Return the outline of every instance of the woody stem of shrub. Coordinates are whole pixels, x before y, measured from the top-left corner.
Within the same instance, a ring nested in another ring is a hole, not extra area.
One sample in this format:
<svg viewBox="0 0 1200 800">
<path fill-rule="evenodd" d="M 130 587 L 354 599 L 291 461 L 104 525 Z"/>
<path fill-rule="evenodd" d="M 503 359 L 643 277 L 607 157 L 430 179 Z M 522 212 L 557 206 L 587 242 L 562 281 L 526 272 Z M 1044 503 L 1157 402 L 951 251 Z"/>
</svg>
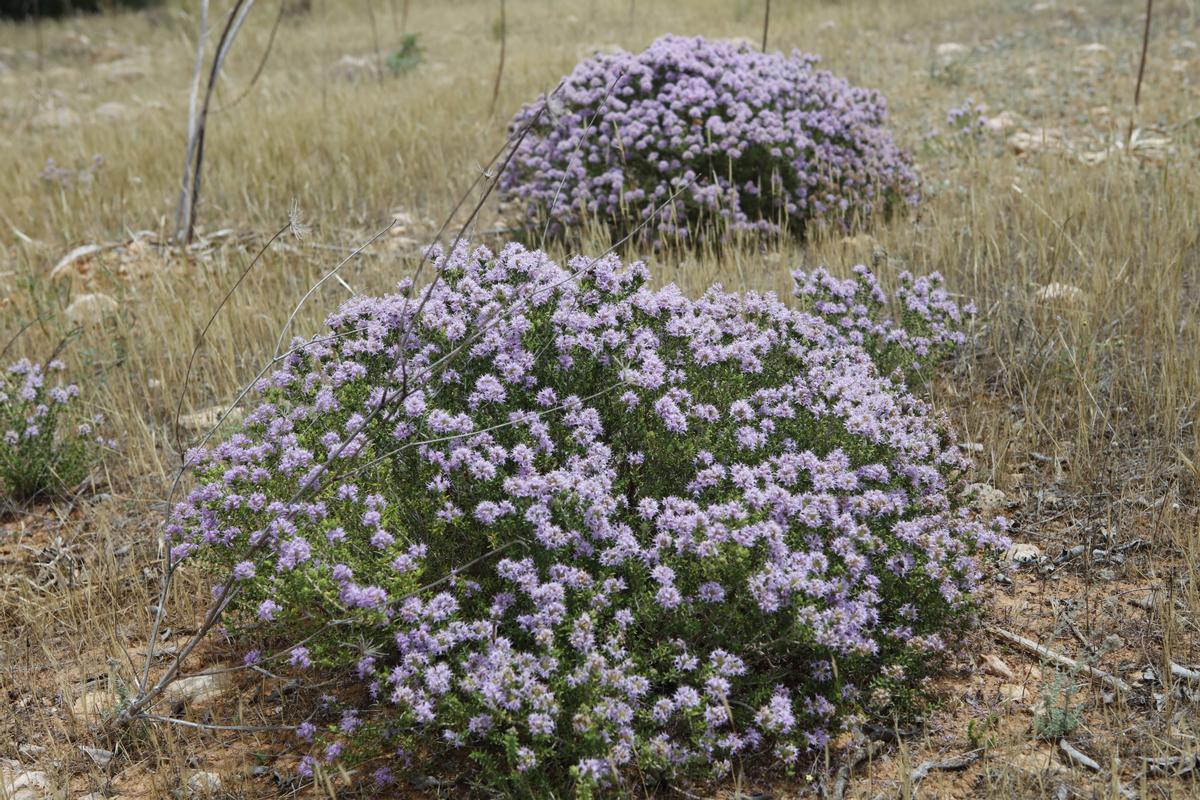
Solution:
<svg viewBox="0 0 1200 800">
<path fill-rule="evenodd" d="M 497 105 L 505 63 L 507 34 L 506 13 L 506 0 L 500 0 L 499 34 L 500 38 L 500 49 L 498 65 L 489 110 L 489 116 L 493 115 Z"/>
<path fill-rule="evenodd" d="M 237 0 L 229 13 L 213 58 L 203 103 L 198 114 L 193 117 L 189 111 L 189 125 L 185 167 L 181 193 L 176 215 L 176 240 L 181 244 L 190 244 L 194 235 L 196 209 L 200 192 L 207 117 L 212 98 L 224 61 L 248 14 L 252 10 L 255 0 Z M 207 1 L 202 8 L 201 34 L 197 44 L 197 72 L 203 56 L 207 11 Z M 193 80 L 193 101 L 198 84 Z"/>
<path fill-rule="evenodd" d="M 184 167 L 176 213 L 175 228 L 175 237 L 178 242 L 186 228 L 190 228 L 190 216 L 191 171 L 196 145 L 197 117 L 197 106 L 207 33 L 209 4 L 208 0 L 201 0 L 200 13 L 196 44 L 196 52 L 190 92 Z"/>
<path fill-rule="evenodd" d="M 1134 102 L 1127 134 L 1126 148 L 1127 152 L 1132 144 L 1132 140 L 1136 122 L 1148 51 L 1148 45 L 1151 27 L 1153 0 L 1147 0 L 1141 51 L 1135 90 Z"/>
<path fill-rule="evenodd" d="M 248 96 L 260 78 L 271 55 L 278 31 L 287 7 L 286 3 L 281 3 L 270 32 L 267 44 L 257 66 L 255 71 L 240 95 L 230 102 L 218 108 L 213 109 L 212 114 L 221 113 L 229 110 L 241 103 Z"/>
<path fill-rule="evenodd" d="M 765 0 L 765 8 L 762 41 L 762 45 L 761 50 L 765 53 L 767 49 L 770 17 L 771 5 L 771 0 Z"/>
</svg>

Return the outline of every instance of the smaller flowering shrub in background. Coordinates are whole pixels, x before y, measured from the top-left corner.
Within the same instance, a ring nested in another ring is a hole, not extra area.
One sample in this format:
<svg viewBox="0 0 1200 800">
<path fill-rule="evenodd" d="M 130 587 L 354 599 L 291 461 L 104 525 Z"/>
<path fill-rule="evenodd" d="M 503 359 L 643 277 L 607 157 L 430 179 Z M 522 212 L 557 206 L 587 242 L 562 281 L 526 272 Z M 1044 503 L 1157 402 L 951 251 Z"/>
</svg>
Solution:
<svg viewBox="0 0 1200 800">
<path fill-rule="evenodd" d="M 644 53 L 600 54 L 578 65 L 555 95 L 525 106 L 510 124 L 513 133 L 530 128 L 509 167 L 500 177 L 501 192 L 524 207 L 530 227 L 560 233 L 593 218 L 624 234 L 644 225 L 644 238 L 660 243 L 698 241 L 735 232 L 778 234 L 785 229 L 798 236 L 817 220 L 848 226 L 875 213 L 917 202 L 917 181 L 907 156 L 895 144 L 885 125 L 886 103 L 878 93 L 860 88 L 815 67 L 817 58 L 806 54 L 763 54 L 747 45 L 667 35 L 655 41 Z"/>
<path fill-rule="evenodd" d="M 947 112 L 946 123 L 952 135 L 963 137 L 977 137 L 985 130 L 986 124 L 985 107 L 981 104 L 976 104 L 970 96 L 960 105 L 952 108 Z"/>
<path fill-rule="evenodd" d="M 76 385 L 50 379 L 50 375 L 64 371 L 63 362 L 55 360 L 44 366 L 22 358 L 0 373 L 0 490 L 11 499 L 22 501 L 55 494 L 72 488 L 80 483 L 94 464 L 98 447 L 103 444 L 94 427 L 100 419 L 84 420 L 75 407 L 80 393 Z"/>
<path fill-rule="evenodd" d="M 690 774 L 722 777 L 742 766 L 796 770 L 819 759 L 831 737 L 865 714 L 889 719 L 911 708 L 952 634 L 966 620 L 985 559 L 1005 546 L 1004 535 L 958 508 L 951 475 L 966 464 L 941 420 L 907 387 L 906 376 L 928 370 L 958 341 L 961 315 L 936 280 L 908 278 L 889 300 L 866 269 L 844 282 L 823 271 L 796 274 L 799 309 L 769 294 L 710 292 L 691 300 L 674 287 L 651 290 L 643 265 L 577 258 L 564 269 L 544 255 L 512 244 L 498 253 L 464 247 L 433 257 L 440 278 L 418 302 L 405 284 L 394 296 L 352 299 L 328 319 L 330 333 L 295 342 L 287 362 L 260 384 L 261 402 L 227 442 L 188 454 L 198 480 L 167 527 L 174 561 L 198 560 L 213 572 L 228 632 L 253 647 L 246 660 L 320 683 L 330 694 L 296 730 L 313 749 L 302 767 L 308 772 L 349 760 L 385 786 L 419 758 L 422 770 L 475 767 L 475 779 L 508 796 L 623 794 L 632 780 Z"/>
</svg>

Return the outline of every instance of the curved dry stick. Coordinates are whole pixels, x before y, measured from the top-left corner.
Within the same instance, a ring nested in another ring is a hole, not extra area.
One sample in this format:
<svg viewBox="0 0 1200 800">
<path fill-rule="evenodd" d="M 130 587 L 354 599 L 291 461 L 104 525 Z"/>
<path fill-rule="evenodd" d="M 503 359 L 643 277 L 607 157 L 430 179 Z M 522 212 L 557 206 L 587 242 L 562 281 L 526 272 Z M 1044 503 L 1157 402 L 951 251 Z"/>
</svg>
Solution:
<svg viewBox="0 0 1200 800">
<path fill-rule="evenodd" d="M 242 93 L 229 103 L 218 108 L 213 109 L 211 113 L 218 114 L 229 110 L 236 106 L 248 96 L 262 74 L 272 52 L 278 29 L 284 16 L 286 6 L 284 0 L 280 0 L 279 10 L 270 32 L 267 45 L 255 71 Z"/>
<path fill-rule="evenodd" d="M 188 209 L 185 220 L 186 224 L 182 231 L 177 231 L 177 238 L 181 238 L 183 244 L 190 244 L 194 235 L 195 215 L 201 184 L 207 116 L 219 74 L 230 49 L 248 14 L 254 5 L 255 0 L 235 0 L 235 4 L 231 11 L 218 43 L 218 48 L 212 63 L 203 103 L 195 122 L 195 144 L 190 173 L 190 189 L 188 193 Z"/>
<path fill-rule="evenodd" d="M 176 240 L 180 239 L 185 228 L 190 228 L 190 220 L 184 216 L 190 214 L 191 170 L 195 150 L 196 140 L 197 103 L 207 35 L 209 0 L 201 0 L 200 21 L 197 38 L 196 56 L 193 71 L 192 85 L 190 94 L 184 169 L 181 184 L 180 196 L 176 211 Z"/>
<path fill-rule="evenodd" d="M 364 251 L 396 225 L 396 221 L 394 218 L 391 223 L 380 230 L 364 243 L 348 255 L 331 270 L 325 274 L 322 278 L 310 287 L 297 304 L 282 327 L 275 347 L 274 356 L 278 357 L 288 331 L 307 300 L 329 279 L 336 276 L 340 269 Z"/>
<path fill-rule="evenodd" d="M 770 17 L 771 5 L 771 0 L 765 0 L 765 9 L 763 30 L 762 39 L 762 52 L 766 52 L 767 48 Z"/>
<path fill-rule="evenodd" d="M 12 347 L 29 328 L 36 324 L 49 318 L 51 314 L 48 311 L 34 318 L 23 324 L 0 351 L 0 358 L 5 358 Z"/>
<path fill-rule="evenodd" d="M 1035 654 L 1048 661 L 1083 673 L 1096 680 L 1101 682 L 1118 691 L 1132 694 L 1132 687 L 1123 680 L 1104 671 L 1078 661 L 1027 638 L 995 626 L 989 626 L 989 630 L 997 637 Z"/>
</svg>

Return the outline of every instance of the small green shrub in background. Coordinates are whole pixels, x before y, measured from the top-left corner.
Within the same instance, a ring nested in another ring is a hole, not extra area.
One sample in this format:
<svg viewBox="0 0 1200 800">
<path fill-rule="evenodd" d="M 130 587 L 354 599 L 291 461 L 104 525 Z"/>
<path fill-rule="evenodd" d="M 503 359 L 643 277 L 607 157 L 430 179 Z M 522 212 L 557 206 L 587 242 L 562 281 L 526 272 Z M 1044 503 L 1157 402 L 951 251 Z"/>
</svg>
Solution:
<svg viewBox="0 0 1200 800">
<path fill-rule="evenodd" d="M 389 55 L 385 61 L 392 74 L 399 75 L 409 72 L 424 61 L 423 53 L 417 34 L 409 33 L 404 36 L 400 48 Z"/>
<path fill-rule="evenodd" d="M 162 0 L 0 0 L 0 18 L 19 19 L 45 18 L 58 17 L 74 13 L 95 13 L 123 9 L 142 9 L 160 5 Z"/>
<path fill-rule="evenodd" d="M 99 417 L 85 420 L 75 408 L 79 390 L 77 386 L 60 380 L 50 383 L 48 373 L 60 372 L 65 368 L 61 361 L 52 361 L 45 367 L 22 358 L 0 374 L 0 497 L 21 502 L 62 493 L 78 485 L 86 476 L 96 459 L 98 447 L 102 444 L 93 427 L 102 421 Z"/>
<path fill-rule="evenodd" d="M 1057 672 L 1052 681 L 1043 686 L 1041 694 L 1041 705 L 1034 717 L 1034 731 L 1039 738 L 1050 741 L 1056 741 L 1074 732 L 1081 722 L 1082 705 L 1073 702 L 1079 688 L 1070 676 Z"/>
</svg>

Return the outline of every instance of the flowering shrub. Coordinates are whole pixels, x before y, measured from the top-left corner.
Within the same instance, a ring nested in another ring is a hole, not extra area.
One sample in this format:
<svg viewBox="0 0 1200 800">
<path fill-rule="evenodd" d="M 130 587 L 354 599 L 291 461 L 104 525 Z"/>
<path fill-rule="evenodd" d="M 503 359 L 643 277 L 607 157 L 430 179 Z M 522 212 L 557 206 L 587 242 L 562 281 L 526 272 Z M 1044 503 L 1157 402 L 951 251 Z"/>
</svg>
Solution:
<svg viewBox="0 0 1200 800">
<path fill-rule="evenodd" d="M 95 433 L 92 422 L 81 422 L 72 407 L 79 394 L 78 386 L 57 381 L 51 386 L 46 370 L 59 373 L 65 368 L 61 361 L 52 361 L 45 367 L 22 358 L 0 373 L 0 488 L 6 496 L 22 501 L 72 488 L 84 478 L 93 464 L 96 446 L 103 443 Z"/>
<path fill-rule="evenodd" d="M 198 559 L 214 571 L 229 632 L 255 639 L 249 662 L 285 661 L 315 682 L 341 676 L 353 702 L 337 716 L 305 720 L 297 734 L 319 745 L 304 770 L 341 758 L 368 761 L 381 785 L 395 779 L 398 765 L 458 753 L 475 763 L 480 778 L 507 793 L 619 791 L 635 764 L 642 773 L 728 773 L 737 760 L 789 766 L 817 752 L 850 716 L 904 710 L 969 604 L 985 556 L 1005 544 L 1001 533 L 956 509 L 948 475 L 964 463 L 949 435 L 902 381 L 902 371 L 923 368 L 957 337 L 948 327 L 960 314 L 932 282 L 911 279 L 898 297 L 902 317 L 923 322 L 914 333 L 882 320 L 884 300 L 867 272 L 849 281 L 797 273 L 798 290 L 811 308 L 793 309 L 773 296 L 712 290 L 693 301 L 673 287 L 650 290 L 643 265 L 578 258 L 562 269 L 544 254 L 510 244 L 499 253 L 464 248 L 434 258 L 440 279 L 419 300 L 408 293 L 351 300 L 327 320 L 331 334 L 296 343 L 283 366 L 261 382 L 262 403 L 247 416 L 244 431 L 209 450 L 189 454 L 199 479 L 168 527 L 173 560 Z M 890 353 L 886 374 L 871 354 Z"/>
<path fill-rule="evenodd" d="M 927 377 L 928 368 L 940 362 L 967 341 L 963 331 L 964 315 L 972 316 L 977 312 L 974 304 L 958 305 L 944 288 L 944 278 L 938 273 L 917 277 L 906 271 L 899 274 L 899 285 L 894 295 L 899 320 L 893 321 L 882 317 L 888 300 L 875 277 L 864 265 L 854 267 L 854 278 L 839 280 L 821 267 L 810 274 L 794 271 L 795 293 L 809 309 L 838 329 L 849 342 L 864 347 L 882 374 L 895 375 L 902 384 L 911 385 Z"/>
<path fill-rule="evenodd" d="M 896 147 L 885 125 L 886 103 L 878 93 L 855 87 L 825 71 L 815 70 L 816 56 L 759 53 L 747 45 L 667 35 L 655 41 L 644 53 L 600 54 L 577 65 L 557 94 L 524 107 L 510 124 L 514 133 L 529 128 L 508 169 L 499 177 L 502 192 L 523 204 L 532 227 L 550 221 L 558 233 L 586 219 L 599 218 L 620 232 L 636 230 L 649 239 L 699 240 L 733 231 L 777 233 L 786 228 L 800 235 L 814 219 L 848 224 L 875 211 L 917 201 L 916 180 L 907 156 Z"/>
<path fill-rule="evenodd" d="M 970 96 L 961 105 L 953 107 L 947 112 L 946 123 L 952 134 L 964 137 L 971 137 L 978 136 L 986 127 L 985 107 L 981 104 L 976 104 Z"/>
</svg>

